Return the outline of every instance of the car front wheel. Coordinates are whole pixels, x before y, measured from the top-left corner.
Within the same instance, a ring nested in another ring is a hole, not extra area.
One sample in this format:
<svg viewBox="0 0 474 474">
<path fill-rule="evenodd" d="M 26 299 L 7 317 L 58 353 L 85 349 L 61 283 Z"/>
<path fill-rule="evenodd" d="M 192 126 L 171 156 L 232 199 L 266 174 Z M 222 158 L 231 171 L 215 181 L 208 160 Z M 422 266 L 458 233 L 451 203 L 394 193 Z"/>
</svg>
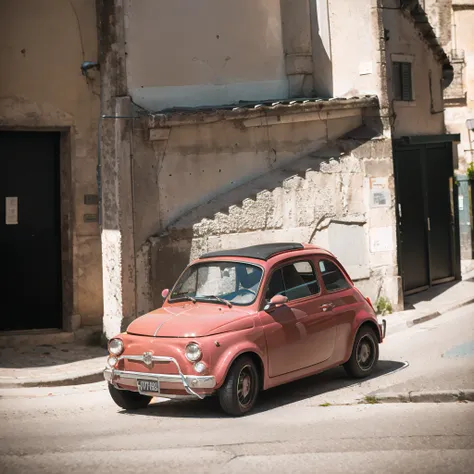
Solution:
<svg viewBox="0 0 474 474">
<path fill-rule="evenodd" d="M 373 371 L 378 361 L 379 355 L 379 347 L 377 337 L 374 331 L 369 327 L 364 327 L 358 332 L 354 342 L 351 357 L 344 365 L 346 372 L 351 376 L 357 378 L 363 378 L 369 376 Z"/>
<path fill-rule="evenodd" d="M 108 386 L 109 392 L 114 402 L 120 407 L 127 410 L 133 410 L 147 407 L 152 398 L 152 397 L 139 394 L 140 393 L 123 390 L 119 390 L 109 383 Z"/>
<path fill-rule="evenodd" d="M 242 356 L 234 362 L 230 369 L 225 382 L 218 392 L 220 405 L 224 412 L 233 416 L 241 416 L 249 412 L 253 407 L 256 401 L 259 391 L 259 374 L 254 362 L 249 356 Z"/>
</svg>

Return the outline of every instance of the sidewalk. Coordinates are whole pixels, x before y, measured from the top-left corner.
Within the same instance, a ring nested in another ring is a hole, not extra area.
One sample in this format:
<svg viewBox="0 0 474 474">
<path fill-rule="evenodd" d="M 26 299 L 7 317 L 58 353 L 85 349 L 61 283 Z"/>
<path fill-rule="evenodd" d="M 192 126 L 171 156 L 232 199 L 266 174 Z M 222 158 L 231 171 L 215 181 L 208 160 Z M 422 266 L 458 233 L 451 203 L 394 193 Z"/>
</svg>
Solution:
<svg viewBox="0 0 474 474">
<path fill-rule="evenodd" d="M 24 346 L 0 349 L 0 388 L 8 388 L 71 385 L 101 381 L 106 362 L 107 351 L 101 347 L 79 345 L 72 342 L 62 342 L 59 338 L 55 344 L 43 344 L 35 346 Z M 439 285 L 419 294 L 407 297 L 405 301 L 407 310 L 385 316 L 387 323 L 387 337 L 393 334 L 425 321 L 432 319 L 451 310 L 474 302 L 474 271 L 464 276 L 463 281 Z"/>
<path fill-rule="evenodd" d="M 405 297 L 405 311 L 395 313 L 384 316 L 387 322 L 387 336 L 406 329 L 413 326 L 433 319 L 447 312 L 469 304 L 474 303 L 474 270 L 463 276 L 463 281 L 452 282 L 438 285 L 420 293 Z"/>
<path fill-rule="evenodd" d="M 102 373 L 106 363 L 107 351 L 101 347 L 80 345 L 72 343 L 60 343 L 58 344 L 45 344 L 37 346 L 29 346 L 0 349 L 0 389 L 9 388 L 51 386 L 71 385 L 96 382 L 103 380 Z"/>
</svg>

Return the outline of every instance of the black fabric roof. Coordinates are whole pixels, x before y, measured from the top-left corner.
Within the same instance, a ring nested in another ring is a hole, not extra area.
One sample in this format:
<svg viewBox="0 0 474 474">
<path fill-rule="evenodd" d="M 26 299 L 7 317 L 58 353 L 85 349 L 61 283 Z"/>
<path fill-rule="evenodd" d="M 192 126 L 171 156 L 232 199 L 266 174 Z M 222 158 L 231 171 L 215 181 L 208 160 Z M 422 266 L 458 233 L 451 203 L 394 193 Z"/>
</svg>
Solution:
<svg viewBox="0 0 474 474">
<path fill-rule="evenodd" d="M 263 244 L 237 249 L 216 251 L 205 254 L 200 257 L 202 259 L 218 257 L 237 257 L 252 258 L 262 260 L 267 260 L 275 255 L 286 251 L 303 250 L 304 246 L 299 243 L 272 243 L 270 244 Z"/>
</svg>

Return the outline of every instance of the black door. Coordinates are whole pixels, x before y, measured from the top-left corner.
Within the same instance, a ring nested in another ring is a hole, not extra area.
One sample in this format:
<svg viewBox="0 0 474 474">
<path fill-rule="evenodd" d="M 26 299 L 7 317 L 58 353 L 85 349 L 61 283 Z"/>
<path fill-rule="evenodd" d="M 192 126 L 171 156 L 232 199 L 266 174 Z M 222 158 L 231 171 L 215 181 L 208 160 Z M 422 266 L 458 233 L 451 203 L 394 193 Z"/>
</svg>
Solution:
<svg viewBox="0 0 474 474">
<path fill-rule="evenodd" d="M 440 143 L 397 148 L 395 152 L 395 168 L 398 208 L 399 256 L 404 293 L 408 294 L 425 289 L 434 284 L 454 279 L 455 267 L 455 252 L 454 237 L 455 233 L 452 183 L 453 175 L 451 144 Z"/>
<path fill-rule="evenodd" d="M 2 202 L 0 208 L 0 247 L 1 251 L 0 280 L 0 330 L 16 330 L 50 328 L 61 328 L 62 321 L 61 286 L 60 210 L 59 171 L 59 133 L 27 132 L 0 132 L 0 198 Z"/>
<path fill-rule="evenodd" d="M 419 150 L 405 150 L 395 154 L 396 164 L 396 173 L 398 188 L 398 202 L 400 252 L 403 286 L 405 292 L 429 287 L 428 253 L 424 201 L 423 170 Z"/>
<path fill-rule="evenodd" d="M 453 278 L 453 236 L 454 216 L 451 209 L 451 197 L 450 178 L 452 181 L 452 166 L 449 159 L 447 159 L 447 147 L 443 145 L 436 147 L 428 147 L 426 150 L 426 177 L 428 185 L 428 214 L 430 259 L 430 272 L 431 280 L 433 284 Z"/>
</svg>

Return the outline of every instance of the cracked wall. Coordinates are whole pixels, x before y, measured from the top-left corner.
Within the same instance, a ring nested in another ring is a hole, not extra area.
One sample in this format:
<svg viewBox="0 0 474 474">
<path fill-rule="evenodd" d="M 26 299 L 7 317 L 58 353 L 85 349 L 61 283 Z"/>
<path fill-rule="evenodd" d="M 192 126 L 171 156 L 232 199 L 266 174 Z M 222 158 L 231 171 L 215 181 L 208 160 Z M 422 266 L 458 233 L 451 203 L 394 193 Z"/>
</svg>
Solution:
<svg viewBox="0 0 474 474">
<path fill-rule="evenodd" d="M 381 137 L 370 140 L 339 139 L 328 143 L 275 169 L 248 181 L 225 195 L 228 204 L 230 193 L 235 203 L 226 206 L 220 195 L 171 223 L 163 231 L 148 239 L 138 250 L 141 265 L 139 283 L 138 306 L 140 315 L 161 304 L 161 289 L 170 287 L 188 263 L 203 253 L 224 248 L 233 248 L 265 242 L 292 241 L 315 243 L 332 251 L 346 267 L 359 288 L 374 300 L 381 295 L 387 296 L 397 309 L 402 306 L 401 285 L 397 267 L 393 169 L 391 142 Z M 373 178 L 381 178 L 387 182 L 388 201 L 384 207 L 371 207 L 371 185 Z"/>
</svg>

